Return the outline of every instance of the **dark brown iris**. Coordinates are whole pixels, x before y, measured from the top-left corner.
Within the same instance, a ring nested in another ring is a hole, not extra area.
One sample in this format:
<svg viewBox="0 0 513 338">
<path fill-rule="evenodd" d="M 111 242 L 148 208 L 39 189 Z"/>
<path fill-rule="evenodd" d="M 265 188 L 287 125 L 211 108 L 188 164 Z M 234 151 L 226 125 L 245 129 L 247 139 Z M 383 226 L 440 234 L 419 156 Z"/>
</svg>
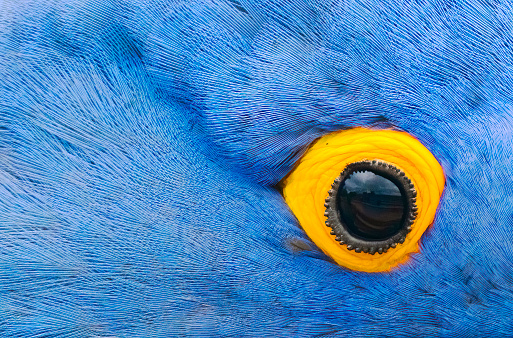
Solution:
<svg viewBox="0 0 513 338">
<path fill-rule="evenodd" d="M 349 164 L 334 182 L 325 203 L 327 220 L 326 225 L 332 228 L 332 233 L 341 245 L 347 245 L 347 249 L 373 254 L 386 252 L 390 248 L 404 242 L 417 215 L 416 194 L 413 183 L 401 170 L 390 164 L 375 160 L 376 161 L 362 161 Z"/>
<path fill-rule="evenodd" d="M 369 170 L 355 172 L 345 179 L 340 186 L 337 195 L 337 204 L 339 211 L 340 217 L 350 234 L 360 239 L 372 241 L 378 241 L 387 239 L 398 233 L 403 225 L 407 203 L 406 195 L 402 187 L 395 183 L 393 177 L 386 177 Z"/>
</svg>

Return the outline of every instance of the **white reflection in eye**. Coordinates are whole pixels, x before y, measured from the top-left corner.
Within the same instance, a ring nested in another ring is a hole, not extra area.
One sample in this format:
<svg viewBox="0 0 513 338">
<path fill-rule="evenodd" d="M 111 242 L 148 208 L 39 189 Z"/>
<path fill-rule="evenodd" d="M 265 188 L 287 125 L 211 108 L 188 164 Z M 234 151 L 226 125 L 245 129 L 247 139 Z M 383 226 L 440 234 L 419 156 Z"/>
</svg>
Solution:
<svg viewBox="0 0 513 338">
<path fill-rule="evenodd" d="M 344 187 L 348 193 L 354 192 L 360 194 L 373 192 L 378 195 L 401 196 L 401 193 L 399 189 L 393 182 L 382 176 L 376 174 L 370 171 L 365 171 L 361 172 L 356 172 L 352 174 L 349 178 L 345 180 Z"/>
</svg>

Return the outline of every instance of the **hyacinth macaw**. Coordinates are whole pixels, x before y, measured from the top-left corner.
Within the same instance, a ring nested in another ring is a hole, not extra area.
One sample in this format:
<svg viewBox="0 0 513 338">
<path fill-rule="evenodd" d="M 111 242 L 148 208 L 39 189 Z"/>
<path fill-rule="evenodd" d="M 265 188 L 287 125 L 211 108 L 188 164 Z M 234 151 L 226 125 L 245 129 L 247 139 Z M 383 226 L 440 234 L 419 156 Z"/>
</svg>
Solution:
<svg viewBox="0 0 513 338">
<path fill-rule="evenodd" d="M 70 337 L 279 336 L 288 337 L 513 336 L 513 149 L 513 4 L 507 1 L 253 0 L 123 1 L 20 1 L 0 0 L 0 336 L 5 337 Z M 315 140 L 330 133 L 357 127 L 403 131 L 420 141 L 440 163 L 446 182 L 435 220 L 419 241 L 419 250 L 396 268 L 381 272 L 363 272 L 338 265 L 310 239 L 283 198 L 280 184 Z"/>
</svg>

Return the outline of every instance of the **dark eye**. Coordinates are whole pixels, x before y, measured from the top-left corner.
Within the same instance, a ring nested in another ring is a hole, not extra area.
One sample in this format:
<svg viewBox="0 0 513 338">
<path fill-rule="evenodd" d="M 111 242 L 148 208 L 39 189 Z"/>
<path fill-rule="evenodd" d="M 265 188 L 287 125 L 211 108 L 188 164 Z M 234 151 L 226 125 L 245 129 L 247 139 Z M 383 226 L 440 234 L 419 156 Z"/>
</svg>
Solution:
<svg viewBox="0 0 513 338">
<path fill-rule="evenodd" d="M 376 161 L 363 161 L 349 164 L 341 174 L 334 182 L 331 196 L 327 199 L 326 210 L 328 217 L 327 225 L 333 229 L 332 233 L 341 244 L 346 244 L 348 249 L 372 254 L 385 252 L 391 247 L 403 242 L 412 225 L 416 215 L 415 191 L 412 183 L 401 170 L 392 165 Z"/>
</svg>

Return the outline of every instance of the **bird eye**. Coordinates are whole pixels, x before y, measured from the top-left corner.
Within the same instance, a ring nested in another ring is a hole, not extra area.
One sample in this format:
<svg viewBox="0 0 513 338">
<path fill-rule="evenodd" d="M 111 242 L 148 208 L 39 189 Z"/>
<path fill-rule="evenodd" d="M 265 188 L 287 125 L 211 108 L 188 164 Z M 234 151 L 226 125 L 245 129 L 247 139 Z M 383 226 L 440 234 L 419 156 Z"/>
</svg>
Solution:
<svg viewBox="0 0 513 338">
<path fill-rule="evenodd" d="M 418 250 L 418 240 L 433 221 L 445 181 L 442 168 L 432 154 L 416 139 L 404 132 L 356 128 L 350 130 L 332 133 L 316 141 L 304 155 L 297 166 L 282 182 L 284 198 L 306 232 L 319 247 L 339 264 L 354 270 L 370 272 L 386 271 L 407 260 L 408 254 Z"/>
<path fill-rule="evenodd" d="M 326 225 L 332 228 L 331 234 L 342 244 L 347 244 L 347 249 L 367 253 L 373 255 L 377 252 L 381 254 L 403 242 L 412 225 L 416 215 L 416 192 L 410 179 L 406 177 L 405 173 L 393 165 L 374 160 L 357 162 L 349 164 L 334 182 L 325 203 L 327 220 Z"/>
</svg>

